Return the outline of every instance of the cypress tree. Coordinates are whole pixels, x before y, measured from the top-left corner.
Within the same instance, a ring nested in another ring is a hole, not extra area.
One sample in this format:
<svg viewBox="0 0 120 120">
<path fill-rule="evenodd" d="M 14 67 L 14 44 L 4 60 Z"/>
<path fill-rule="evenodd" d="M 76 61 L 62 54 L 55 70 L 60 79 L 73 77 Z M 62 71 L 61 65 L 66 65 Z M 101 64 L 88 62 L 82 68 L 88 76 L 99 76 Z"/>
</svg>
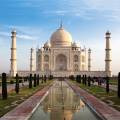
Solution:
<svg viewBox="0 0 120 120">
<path fill-rule="evenodd" d="M 19 78 L 17 73 L 15 79 L 16 79 L 15 90 L 18 95 L 19 91 Z"/>
<path fill-rule="evenodd" d="M 81 75 L 79 75 L 79 82 L 81 85 Z"/>
<path fill-rule="evenodd" d="M 76 82 L 80 83 L 79 82 L 79 76 L 77 74 L 76 78 Z"/>
<path fill-rule="evenodd" d="M 97 77 L 98 87 L 100 85 L 99 82 L 99 77 Z"/>
<path fill-rule="evenodd" d="M 7 99 L 7 84 L 6 73 L 2 73 L 2 98 L 3 100 Z"/>
<path fill-rule="evenodd" d="M 76 78 L 75 79 L 74 75 L 70 75 L 69 78 L 74 81 Z"/>
<path fill-rule="evenodd" d="M 41 83 L 43 83 L 44 79 L 43 74 L 42 76 L 41 80 L 42 79 Z"/>
<path fill-rule="evenodd" d="M 29 79 L 29 88 L 32 88 L 32 74 L 30 74 Z"/>
<path fill-rule="evenodd" d="M 82 84 L 84 84 L 84 74 L 82 77 Z"/>
<path fill-rule="evenodd" d="M 88 80 L 88 85 L 90 88 L 91 84 L 91 77 L 89 75 Z"/>
<path fill-rule="evenodd" d="M 34 86 L 35 88 L 37 84 L 36 83 L 36 74 L 34 74 Z"/>
<path fill-rule="evenodd" d="M 109 93 L 109 77 L 107 75 L 106 80 L 106 92 Z"/>
<path fill-rule="evenodd" d="M 84 81 L 85 87 L 87 83 L 87 76 L 85 74 Z"/>
<path fill-rule="evenodd" d="M 99 83 L 101 87 L 102 84 L 102 78 L 100 76 L 100 80 Z"/>
<path fill-rule="evenodd" d="M 39 85 L 39 73 L 37 76 L 37 85 Z"/>
<path fill-rule="evenodd" d="M 44 77 L 44 82 L 46 83 L 47 78 L 45 74 Z"/>
<path fill-rule="evenodd" d="M 120 97 L 120 71 L 118 74 L 118 97 Z"/>
<path fill-rule="evenodd" d="M 49 78 L 49 80 L 52 80 L 53 79 L 53 75 L 50 75 Z"/>
</svg>

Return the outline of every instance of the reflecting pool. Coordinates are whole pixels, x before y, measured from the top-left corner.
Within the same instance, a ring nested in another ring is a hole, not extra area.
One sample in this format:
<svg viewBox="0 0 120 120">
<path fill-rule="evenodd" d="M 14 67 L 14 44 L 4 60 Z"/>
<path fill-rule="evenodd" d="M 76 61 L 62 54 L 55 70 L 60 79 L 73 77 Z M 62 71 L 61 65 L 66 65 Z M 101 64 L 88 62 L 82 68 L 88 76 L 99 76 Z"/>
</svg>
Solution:
<svg viewBox="0 0 120 120">
<path fill-rule="evenodd" d="M 67 83 L 63 81 L 56 81 L 52 87 L 50 89 L 48 94 L 45 98 L 40 104 L 33 114 L 29 120 L 100 120 L 88 107 L 80 98 L 80 97 L 75 94 L 73 90 L 69 87 Z"/>
</svg>

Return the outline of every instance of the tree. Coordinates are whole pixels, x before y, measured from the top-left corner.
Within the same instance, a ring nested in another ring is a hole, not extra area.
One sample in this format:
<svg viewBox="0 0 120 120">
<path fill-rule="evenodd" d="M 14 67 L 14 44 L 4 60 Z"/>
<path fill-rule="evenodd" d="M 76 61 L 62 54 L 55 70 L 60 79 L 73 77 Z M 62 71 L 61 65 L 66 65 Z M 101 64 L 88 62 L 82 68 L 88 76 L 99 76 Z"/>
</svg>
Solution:
<svg viewBox="0 0 120 120">
<path fill-rule="evenodd" d="M 91 84 L 91 77 L 89 75 L 88 80 L 88 85 L 90 88 Z"/>
<path fill-rule="evenodd" d="M 45 74 L 44 77 L 44 82 L 46 83 L 47 78 Z"/>
<path fill-rule="evenodd" d="M 74 81 L 75 79 L 74 75 L 70 75 L 69 78 L 70 79 Z"/>
<path fill-rule="evenodd" d="M 37 76 L 37 85 L 39 85 L 39 73 Z"/>
<path fill-rule="evenodd" d="M 118 97 L 120 97 L 120 71 L 118 74 Z"/>
<path fill-rule="evenodd" d="M 42 79 L 41 83 L 43 83 L 44 79 L 43 74 L 41 78 Z"/>
<path fill-rule="evenodd" d="M 81 83 L 81 75 L 77 75 L 76 78 L 76 82 Z"/>
<path fill-rule="evenodd" d="M 49 80 L 52 80 L 53 79 L 53 75 L 50 75 L 49 78 Z"/>
<path fill-rule="evenodd" d="M 32 74 L 30 74 L 29 79 L 29 88 L 32 88 Z"/>
<path fill-rule="evenodd" d="M 81 75 L 79 75 L 79 82 L 81 85 Z"/>
<path fill-rule="evenodd" d="M 76 82 L 80 83 L 79 82 L 79 75 L 77 75 L 76 78 Z"/>
<path fill-rule="evenodd" d="M 102 81 L 101 79 L 103 78 L 99 77 L 97 78 L 98 84 L 100 87 L 102 83 Z"/>
<path fill-rule="evenodd" d="M 6 73 L 2 73 L 2 98 L 3 100 L 7 99 L 7 82 L 6 79 L 7 81 L 6 77 Z"/>
<path fill-rule="evenodd" d="M 36 87 L 36 74 L 34 74 L 34 87 Z"/>
<path fill-rule="evenodd" d="M 82 84 L 84 84 L 84 74 L 82 77 Z"/>
<path fill-rule="evenodd" d="M 85 87 L 87 83 L 87 76 L 85 74 L 84 81 Z"/>
<path fill-rule="evenodd" d="M 17 73 L 15 79 L 16 79 L 15 90 L 18 95 L 19 91 L 19 78 Z"/>
<path fill-rule="evenodd" d="M 106 92 L 109 93 L 109 77 L 107 75 L 106 80 Z"/>
</svg>

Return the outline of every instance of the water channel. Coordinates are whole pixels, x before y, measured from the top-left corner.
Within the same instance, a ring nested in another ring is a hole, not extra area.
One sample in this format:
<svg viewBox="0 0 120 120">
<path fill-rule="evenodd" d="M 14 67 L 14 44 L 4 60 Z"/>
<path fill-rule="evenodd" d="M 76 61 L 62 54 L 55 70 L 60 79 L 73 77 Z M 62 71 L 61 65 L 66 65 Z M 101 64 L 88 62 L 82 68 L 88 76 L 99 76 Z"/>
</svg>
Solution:
<svg viewBox="0 0 120 120">
<path fill-rule="evenodd" d="M 49 92 L 45 98 L 40 104 L 32 115 L 30 119 L 28 120 L 100 120 L 89 108 L 80 98 L 80 96 L 76 95 L 72 89 L 69 86 L 66 82 L 62 81 L 56 81 L 52 87 L 50 88 Z"/>
</svg>

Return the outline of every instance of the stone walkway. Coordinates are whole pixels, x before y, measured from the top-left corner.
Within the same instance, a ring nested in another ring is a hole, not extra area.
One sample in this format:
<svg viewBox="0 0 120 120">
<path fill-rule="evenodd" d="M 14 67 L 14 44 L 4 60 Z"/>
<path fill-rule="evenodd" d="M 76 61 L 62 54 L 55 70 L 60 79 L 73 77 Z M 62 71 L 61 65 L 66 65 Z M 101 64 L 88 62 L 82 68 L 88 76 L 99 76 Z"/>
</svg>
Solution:
<svg viewBox="0 0 120 120">
<path fill-rule="evenodd" d="M 120 120 L 120 112 L 109 106 L 105 103 L 100 100 L 87 92 L 86 91 L 82 89 L 78 86 L 72 83 L 67 81 L 67 82 L 70 86 L 76 93 L 82 97 L 83 97 L 84 101 L 93 108 L 96 112 L 100 114 L 100 116 L 101 116 L 106 120 Z"/>
<path fill-rule="evenodd" d="M 31 114 L 38 104 L 39 102 L 40 104 L 40 100 L 41 101 L 43 97 L 47 92 L 51 86 L 52 85 L 48 85 L 48 86 L 39 91 L 29 98 L 24 102 L 17 106 L 17 107 L 6 114 L 1 118 L 0 119 L 1 120 L 27 120 L 27 117 L 28 119 L 31 115 Z"/>
</svg>

